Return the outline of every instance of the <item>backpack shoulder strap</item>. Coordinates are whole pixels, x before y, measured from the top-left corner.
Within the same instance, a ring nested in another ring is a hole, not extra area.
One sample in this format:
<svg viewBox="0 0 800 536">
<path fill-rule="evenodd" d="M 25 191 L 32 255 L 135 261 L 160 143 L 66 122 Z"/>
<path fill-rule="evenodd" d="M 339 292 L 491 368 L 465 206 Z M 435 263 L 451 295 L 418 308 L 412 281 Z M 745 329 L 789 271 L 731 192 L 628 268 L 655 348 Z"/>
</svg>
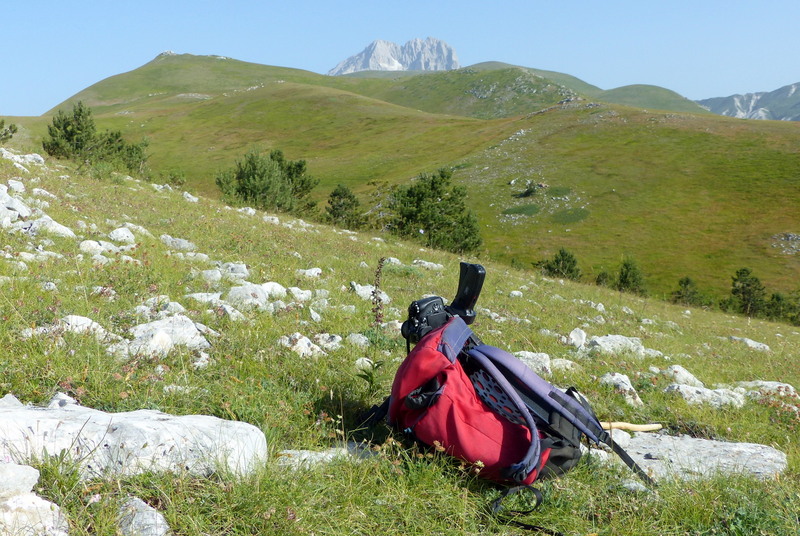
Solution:
<svg viewBox="0 0 800 536">
<path fill-rule="evenodd" d="M 441 334 L 438 347 L 439 351 L 447 357 L 451 363 L 455 362 L 459 355 L 470 340 L 476 340 L 474 334 L 461 317 L 455 316 L 446 324 Z"/>
<path fill-rule="evenodd" d="M 573 387 L 564 392 L 540 377 L 517 358 L 501 349 L 491 346 L 483 345 L 474 349 L 485 356 L 497 372 L 491 374 L 504 377 L 523 402 L 523 406 L 529 410 L 522 414 L 533 413 L 540 424 L 544 426 L 547 432 L 559 436 L 558 431 L 548 426 L 554 419 L 555 414 L 560 415 L 586 436 L 589 441 L 597 445 L 604 444 L 611 448 L 641 479 L 650 485 L 654 485 L 653 481 L 623 449 L 612 440 L 609 433 L 604 430 L 588 401 Z"/>
<path fill-rule="evenodd" d="M 483 351 L 487 348 L 493 348 L 481 345 L 467 350 L 466 354 L 468 358 L 475 361 L 498 385 L 510 402 L 514 405 L 514 409 L 521 415 L 525 425 L 531 432 L 531 442 L 523 459 L 507 468 L 504 476 L 517 482 L 522 482 L 526 479 L 533 469 L 537 468 L 541 454 L 541 445 L 537 426 L 531 414 L 526 408 L 525 404 L 517 392 L 507 379 L 497 368 L 493 362 Z"/>
</svg>

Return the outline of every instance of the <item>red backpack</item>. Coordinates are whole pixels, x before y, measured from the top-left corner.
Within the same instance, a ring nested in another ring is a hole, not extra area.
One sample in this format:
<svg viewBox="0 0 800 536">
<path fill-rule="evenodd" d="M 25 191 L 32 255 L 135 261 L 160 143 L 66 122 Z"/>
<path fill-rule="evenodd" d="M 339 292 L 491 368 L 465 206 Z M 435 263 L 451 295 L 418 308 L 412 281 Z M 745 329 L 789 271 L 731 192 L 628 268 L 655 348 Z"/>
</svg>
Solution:
<svg viewBox="0 0 800 536">
<path fill-rule="evenodd" d="M 584 436 L 594 445 L 607 444 L 648 484 L 653 482 L 630 457 L 610 438 L 584 397 L 573 388 L 562 391 L 537 375 L 516 357 L 501 349 L 483 344 L 466 325 L 476 317 L 473 308 L 480 291 L 485 273 L 482 266 L 462 263 L 457 297 L 449 307 L 437 296 L 413 302 L 402 331 L 410 350 L 395 375 L 391 395 L 383 407 L 388 407 L 388 422 L 408 436 L 426 445 L 443 449 L 447 453 L 477 467 L 479 476 L 502 484 L 529 485 L 538 478 L 562 473 L 575 465 L 581 456 L 580 443 Z"/>
<path fill-rule="evenodd" d="M 388 422 L 410 437 L 427 445 L 443 447 L 446 453 L 478 466 L 479 476 L 496 482 L 508 484 L 530 484 L 539 477 L 550 456 L 553 445 L 544 433 L 510 419 L 484 402 L 458 357 L 471 332 L 459 317 L 453 317 L 446 325 L 427 334 L 408 355 L 397 371 L 392 388 L 388 411 Z M 575 441 L 573 452 L 567 457 L 576 463 L 580 457 L 580 449 Z M 494 399 L 500 401 L 501 397 L 493 394 Z"/>
</svg>

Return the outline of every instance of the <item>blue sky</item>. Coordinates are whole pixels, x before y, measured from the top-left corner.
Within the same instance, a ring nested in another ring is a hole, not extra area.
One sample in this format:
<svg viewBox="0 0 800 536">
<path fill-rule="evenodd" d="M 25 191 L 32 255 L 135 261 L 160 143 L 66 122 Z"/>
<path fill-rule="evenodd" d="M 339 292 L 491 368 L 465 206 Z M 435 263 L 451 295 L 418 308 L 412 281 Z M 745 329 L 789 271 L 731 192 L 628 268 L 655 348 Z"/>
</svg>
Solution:
<svg viewBox="0 0 800 536">
<path fill-rule="evenodd" d="M 568 2 L 521 0 L 478 1 L 474 0 L 335 1 L 285 0 L 279 2 L 227 0 L 162 1 L 1 0 L 0 117 L 42 114 L 79 91 L 107 77 L 140 67 L 165 50 L 181 53 L 221 55 L 261 64 L 284 66 L 324 73 L 374 40 L 382 39 L 402 44 L 413 38 L 438 37 L 453 46 L 463 66 L 488 60 L 567 73 L 604 89 L 637 83 L 664 86 L 692 99 L 771 90 L 800 81 L 800 0 L 667 0 L 572 0 Z"/>
</svg>

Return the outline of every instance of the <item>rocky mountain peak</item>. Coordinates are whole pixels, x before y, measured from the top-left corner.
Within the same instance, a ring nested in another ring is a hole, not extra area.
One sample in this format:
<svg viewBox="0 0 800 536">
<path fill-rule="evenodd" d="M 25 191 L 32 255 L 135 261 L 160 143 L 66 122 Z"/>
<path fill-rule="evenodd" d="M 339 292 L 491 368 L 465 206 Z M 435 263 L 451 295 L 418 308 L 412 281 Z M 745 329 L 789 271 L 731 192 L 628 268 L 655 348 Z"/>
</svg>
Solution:
<svg viewBox="0 0 800 536">
<path fill-rule="evenodd" d="M 383 40 L 376 40 L 371 43 L 361 52 L 344 60 L 328 72 L 329 75 L 341 75 L 366 70 L 399 71 L 411 70 L 416 71 L 432 71 L 456 69 L 460 67 L 455 50 L 445 42 L 429 36 L 424 40 L 417 38 L 411 40 L 401 46 L 395 43 Z"/>
</svg>

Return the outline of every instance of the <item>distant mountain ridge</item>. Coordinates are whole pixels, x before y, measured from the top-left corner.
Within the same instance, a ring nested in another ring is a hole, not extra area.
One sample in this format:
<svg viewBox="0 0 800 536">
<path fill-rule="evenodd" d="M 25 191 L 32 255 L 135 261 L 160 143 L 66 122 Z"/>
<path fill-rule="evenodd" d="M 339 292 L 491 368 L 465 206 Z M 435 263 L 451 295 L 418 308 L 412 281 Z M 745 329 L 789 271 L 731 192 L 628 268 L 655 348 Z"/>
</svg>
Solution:
<svg viewBox="0 0 800 536">
<path fill-rule="evenodd" d="M 455 50 L 445 42 L 429 36 L 424 40 L 417 38 L 409 41 L 401 46 L 392 42 L 381 40 L 374 41 L 359 53 L 344 60 L 327 73 L 333 76 L 363 71 L 439 71 L 456 69 L 460 67 Z"/>
<path fill-rule="evenodd" d="M 738 118 L 795 121 L 800 121 L 800 82 L 779 88 L 770 92 L 762 92 L 731 95 L 733 96 L 712 98 L 695 101 L 701 106 L 716 114 Z"/>
</svg>

